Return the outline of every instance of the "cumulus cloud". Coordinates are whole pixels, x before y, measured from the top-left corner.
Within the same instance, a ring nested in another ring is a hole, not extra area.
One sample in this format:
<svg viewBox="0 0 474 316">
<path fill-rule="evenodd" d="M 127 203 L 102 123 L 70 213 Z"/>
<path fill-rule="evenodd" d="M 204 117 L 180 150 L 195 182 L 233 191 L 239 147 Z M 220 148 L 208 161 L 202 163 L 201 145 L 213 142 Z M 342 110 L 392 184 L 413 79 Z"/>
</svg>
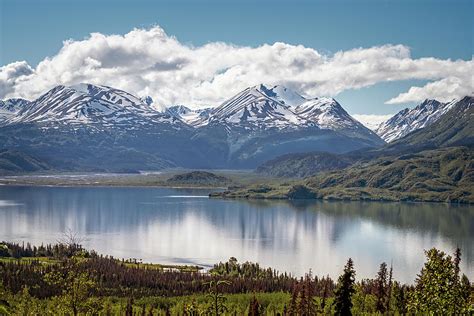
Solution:
<svg viewBox="0 0 474 316">
<path fill-rule="evenodd" d="M 398 96 L 391 99 L 386 102 L 388 104 L 392 104 L 414 102 L 426 99 L 435 99 L 442 102 L 447 102 L 460 97 L 468 95 L 474 95 L 474 88 L 472 76 L 474 72 L 471 65 L 470 74 L 460 77 L 450 77 L 428 83 L 422 87 L 411 87 L 407 92 L 399 94 Z"/>
<path fill-rule="evenodd" d="M 17 84 L 19 84 L 22 80 L 26 80 L 27 77 L 33 73 L 33 69 L 24 61 L 20 61 L 22 62 L 17 62 L 11 63 L 0 68 L 0 96 L 5 96 L 10 94 L 14 92 Z"/>
<path fill-rule="evenodd" d="M 425 95 L 435 91 L 437 96 L 458 96 L 472 91 L 472 81 L 465 80 L 472 72 L 473 61 L 426 58 L 412 59 L 409 47 L 401 45 L 387 45 L 368 48 L 359 48 L 328 55 L 311 48 L 283 43 L 265 44 L 257 47 L 237 46 L 219 41 L 196 47 L 179 42 L 175 37 L 167 35 L 163 29 L 158 26 L 149 29 L 135 29 L 124 35 L 106 35 L 93 32 L 88 38 L 79 41 L 69 40 L 64 42 L 62 48 L 55 56 L 46 58 L 33 69 L 24 61 L 10 64 L 0 68 L 0 98 L 19 97 L 33 99 L 58 84 L 69 85 L 85 82 L 107 85 L 126 90 L 139 96 L 149 95 L 161 105 L 184 104 L 194 107 L 216 105 L 246 87 L 261 83 L 286 85 L 307 96 L 334 96 L 345 90 L 362 88 L 381 82 L 414 79 L 434 80 L 420 91 L 411 89 L 388 102 L 393 103 L 421 100 Z"/>
</svg>

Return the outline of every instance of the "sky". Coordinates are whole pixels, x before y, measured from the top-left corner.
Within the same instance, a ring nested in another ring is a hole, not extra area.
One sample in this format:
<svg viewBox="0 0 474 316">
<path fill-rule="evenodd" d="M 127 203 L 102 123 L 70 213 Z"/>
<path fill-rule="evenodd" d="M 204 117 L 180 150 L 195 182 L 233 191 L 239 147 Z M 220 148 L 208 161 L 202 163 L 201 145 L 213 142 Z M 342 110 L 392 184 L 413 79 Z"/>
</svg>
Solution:
<svg viewBox="0 0 474 316">
<path fill-rule="evenodd" d="M 141 96 L 150 94 L 159 105 L 183 104 L 193 107 L 216 105 L 248 86 L 260 83 L 286 85 L 307 97 L 334 96 L 350 114 L 365 114 L 373 120 L 384 118 L 408 106 L 414 106 L 427 97 L 446 101 L 473 92 L 473 1 L 454 0 L 364 1 L 301 1 L 265 1 L 196 1 L 148 1 L 0 0 L 0 98 L 15 97 L 35 98 L 58 84 L 70 85 L 84 81 L 116 87 Z"/>
</svg>

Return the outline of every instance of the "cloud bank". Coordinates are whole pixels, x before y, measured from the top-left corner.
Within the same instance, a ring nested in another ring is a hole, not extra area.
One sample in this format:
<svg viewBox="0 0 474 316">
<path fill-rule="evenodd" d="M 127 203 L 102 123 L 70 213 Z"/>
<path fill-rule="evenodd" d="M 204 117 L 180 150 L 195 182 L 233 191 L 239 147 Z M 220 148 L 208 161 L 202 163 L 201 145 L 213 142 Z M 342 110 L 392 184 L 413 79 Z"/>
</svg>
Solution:
<svg viewBox="0 0 474 316">
<path fill-rule="evenodd" d="M 126 90 L 139 96 L 149 95 L 161 105 L 184 104 L 194 107 L 216 105 L 248 86 L 260 83 L 281 84 L 294 89 L 307 96 L 334 96 L 345 90 L 363 88 L 382 82 L 415 79 L 430 80 L 424 87 L 413 87 L 388 101 L 389 104 L 419 101 L 429 97 L 445 101 L 472 93 L 473 60 L 446 60 L 429 57 L 415 59 L 410 56 L 410 49 L 403 45 L 388 45 L 342 51 L 329 55 L 301 45 L 292 45 L 279 42 L 256 47 L 238 46 L 221 42 L 215 42 L 196 47 L 179 42 L 175 37 L 167 35 L 161 27 L 157 26 L 149 29 L 135 29 L 124 35 L 106 35 L 93 32 L 88 38 L 79 41 L 71 40 L 65 41 L 60 51 L 54 56 L 45 58 L 34 68 L 24 61 L 11 63 L 0 68 L 0 98 L 17 97 L 33 99 L 58 84 L 69 85 L 85 82 L 107 85 Z"/>
</svg>

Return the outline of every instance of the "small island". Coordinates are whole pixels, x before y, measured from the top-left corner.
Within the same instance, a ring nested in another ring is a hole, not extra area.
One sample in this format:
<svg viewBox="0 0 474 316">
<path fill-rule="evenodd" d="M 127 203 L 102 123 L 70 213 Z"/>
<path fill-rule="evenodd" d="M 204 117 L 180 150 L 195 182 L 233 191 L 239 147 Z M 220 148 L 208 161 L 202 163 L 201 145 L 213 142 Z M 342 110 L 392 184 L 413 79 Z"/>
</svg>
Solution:
<svg viewBox="0 0 474 316">
<path fill-rule="evenodd" d="M 224 176 L 217 175 L 213 173 L 205 171 L 194 171 L 175 175 L 165 181 L 169 186 L 176 186 L 209 187 L 226 187 L 233 182 L 232 180 Z"/>
</svg>

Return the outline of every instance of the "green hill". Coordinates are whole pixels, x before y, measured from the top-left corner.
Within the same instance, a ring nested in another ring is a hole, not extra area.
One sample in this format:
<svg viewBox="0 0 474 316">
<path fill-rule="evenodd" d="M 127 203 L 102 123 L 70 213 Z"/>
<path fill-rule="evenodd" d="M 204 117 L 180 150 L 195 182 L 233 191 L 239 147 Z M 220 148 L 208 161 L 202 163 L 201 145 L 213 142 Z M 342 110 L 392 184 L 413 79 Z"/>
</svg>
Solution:
<svg viewBox="0 0 474 316">
<path fill-rule="evenodd" d="M 0 150 L 0 175 L 6 175 L 19 173 L 40 171 L 49 169 L 48 165 L 38 159 L 16 150 Z"/>
<path fill-rule="evenodd" d="M 212 194 L 212 196 L 231 198 L 255 198 L 300 199 L 314 198 L 318 199 L 353 200 L 420 201 L 474 203 L 474 149 L 465 147 L 450 147 L 394 157 L 381 157 L 368 163 L 359 163 L 345 169 L 325 173 L 289 184 L 267 185 L 264 191 L 254 187 Z"/>
<path fill-rule="evenodd" d="M 301 177 L 301 178 L 314 175 L 319 172 L 324 171 L 342 169 L 350 165 L 350 161 L 343 156 L 324 152 L 313 152 L 309 153 L 287 154 L 266 162 L 257 168 L 255 172 L 271 176 L 295 178 Z"/>
</svg>

